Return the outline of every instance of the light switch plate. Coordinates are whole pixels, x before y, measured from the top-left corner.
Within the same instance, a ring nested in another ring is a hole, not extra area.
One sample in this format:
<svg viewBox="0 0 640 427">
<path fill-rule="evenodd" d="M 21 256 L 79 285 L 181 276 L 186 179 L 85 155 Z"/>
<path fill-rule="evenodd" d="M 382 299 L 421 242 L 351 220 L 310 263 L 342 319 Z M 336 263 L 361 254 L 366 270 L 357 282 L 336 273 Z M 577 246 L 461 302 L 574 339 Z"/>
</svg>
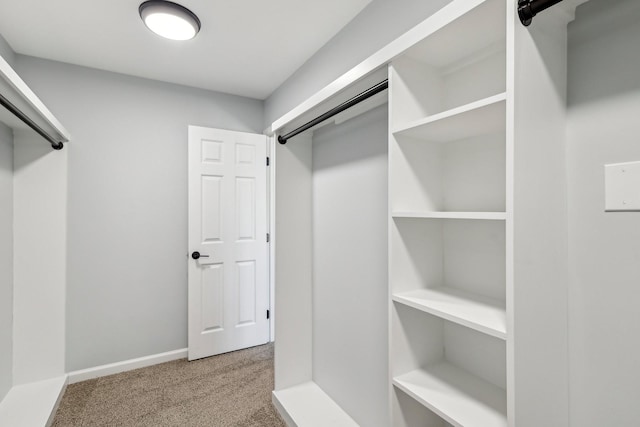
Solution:
<svg viewBox="0 0 640 427">
<path fill-rule="evenodd" d="M 605 211 L 640 211 L 640 161 L 636 162 L 621 163 L 605 165 Z"/>
</svg>

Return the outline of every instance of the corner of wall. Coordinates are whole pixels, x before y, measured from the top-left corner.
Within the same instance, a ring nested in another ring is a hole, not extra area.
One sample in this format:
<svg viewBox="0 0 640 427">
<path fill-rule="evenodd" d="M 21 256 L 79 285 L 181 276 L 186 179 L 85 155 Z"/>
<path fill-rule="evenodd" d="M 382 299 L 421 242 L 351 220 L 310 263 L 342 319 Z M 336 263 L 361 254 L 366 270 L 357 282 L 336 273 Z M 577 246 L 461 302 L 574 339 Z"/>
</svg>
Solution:
<svg viewBox="0 0 640 427">
<path fill-rule="evenodd" d="M 11 130 L 0 122 L 0 205 L 4 209 L 0 209 L 0 402 L 13 385 L 13 256 L 13 135 Z"/>
<path fill-rule="evenodd" d="M 15 53 L 9 44 L 0 33 L 0 55 L 8 62 L 11 67 L 14 67 L 15 59 Z"/>
</svg>

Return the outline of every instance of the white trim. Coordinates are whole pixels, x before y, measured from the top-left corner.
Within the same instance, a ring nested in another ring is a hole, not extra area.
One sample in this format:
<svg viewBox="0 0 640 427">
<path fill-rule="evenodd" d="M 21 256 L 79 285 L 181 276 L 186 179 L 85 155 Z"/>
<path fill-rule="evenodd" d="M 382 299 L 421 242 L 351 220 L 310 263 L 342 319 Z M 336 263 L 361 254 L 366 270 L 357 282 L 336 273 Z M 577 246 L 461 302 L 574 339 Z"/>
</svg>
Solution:
<svg viewBox="0 0 640 427">
<path fill-rule="evenodd" d="M 52 425 L 54 417 L 67 385 L 67 376 L 65 375 L 55 378 L 14 386 L 0 403 L 0 426 L 23 427 L 47 427 Z"/>
<path fill-rule="evenodd" d="M 272 403 L 275 407 L 278 413 L 285 423 L 287 427 L 298 427 L 292 418 L 287 410 L 280 401 L 275 391 L 272 391 Z"/>
<path fill-rule="evenodd" d="M 71 384 L 87 380 L 119 373 L 150 366 L 187 357 L 187 348 L 182 349 L 123 361 L 71 372 L 68 373 L 68 382 Z"/>
<path fill-rule="evenodd" d="M 289 427 L 323 427 L 327 426 L 340 427 L 356 427 L 359 425 L 313 381 L 310 381 L 282 390 L 272 392 L 272 402 L 287 425 Z"/>
<path fill-rule="evenodd" d="M 53 407 L 46 424 L 46 427 L 52 426 L 58 409 L 65 393 L 68 385 L 68 375 L 65 375 L 58 380 L 58 381 L 62 380 L 62 384 L 59 388 L 58 394 Z M 30 406 L 33 404 L 30 402 Z"/>
<path fill-rule="evenodd" d="M 392 218 L 414 218 L 437 219 L 459 219 L 482 220 L 506 220 L 507 214 L 506 212 L 463 212 L 441 211 L 392 211 L 391 214 Z"/>
<path fill-rule="evenodd" d="M 268 213 L 269 217 L 268 226 L 270 236 L 269 251 L 269 275 L 270 297 L 270 341 L 274 343 L 275 339 L 275 257 L 276 221 L 275 223 L 276 201 L 276 138 L 273 136 L 267 136 L 267 152 L 270 159 L 270 165 L 267 170 L 268 180 Z"/>
</svg>

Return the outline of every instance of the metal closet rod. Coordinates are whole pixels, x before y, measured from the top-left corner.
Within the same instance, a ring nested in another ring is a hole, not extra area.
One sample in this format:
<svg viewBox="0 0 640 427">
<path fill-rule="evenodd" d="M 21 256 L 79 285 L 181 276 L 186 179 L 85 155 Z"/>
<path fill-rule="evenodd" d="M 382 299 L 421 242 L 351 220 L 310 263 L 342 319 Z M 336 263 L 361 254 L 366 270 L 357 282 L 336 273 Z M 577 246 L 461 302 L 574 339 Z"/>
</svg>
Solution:
<svg viewBox="0 0 640 427">
<path fill-rule="evenodd" d="M 560 2 L 564 0 L 518 0 L 518 14 L 522 24 L 525 26 L 529 26 L 534 18 L 538 13 L 543 11 Z"/>
<path fill-rule="evenodd" d="M 286 144 L 287 140 L 317 125 L 363 101 L 387 89 L 388 87 L 388 79 L 386 79 L 371 87 L 350 99 L 337 106 L 294 130 L 284 135 L 278 136 L 278 142 L 281 144 Z"/>
<path fill-rule="evenodd" d="M 63 147 L 63 143 L 55 139 L 51 136 L 43 129 L 26 115 L 6 98 L 0 93 L 0 104 L 8 110 L 31 128 L 49 142 L 54 150 L 61 150 Z"/>
</svg>

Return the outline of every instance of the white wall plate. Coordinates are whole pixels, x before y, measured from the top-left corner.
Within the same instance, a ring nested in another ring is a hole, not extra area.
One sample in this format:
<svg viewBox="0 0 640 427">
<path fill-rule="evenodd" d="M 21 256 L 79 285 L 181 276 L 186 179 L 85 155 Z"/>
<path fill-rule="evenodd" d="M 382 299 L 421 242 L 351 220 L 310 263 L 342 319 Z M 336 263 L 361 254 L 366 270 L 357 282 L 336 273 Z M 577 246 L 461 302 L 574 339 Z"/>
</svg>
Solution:
<svg viewBox="0 0 640 427">
<path fill-rule="evenodd" d="M 605 211 L 640 211 L 640 161 L 634 162 L 622 163 L 605 165 Z"/>
</svg>

